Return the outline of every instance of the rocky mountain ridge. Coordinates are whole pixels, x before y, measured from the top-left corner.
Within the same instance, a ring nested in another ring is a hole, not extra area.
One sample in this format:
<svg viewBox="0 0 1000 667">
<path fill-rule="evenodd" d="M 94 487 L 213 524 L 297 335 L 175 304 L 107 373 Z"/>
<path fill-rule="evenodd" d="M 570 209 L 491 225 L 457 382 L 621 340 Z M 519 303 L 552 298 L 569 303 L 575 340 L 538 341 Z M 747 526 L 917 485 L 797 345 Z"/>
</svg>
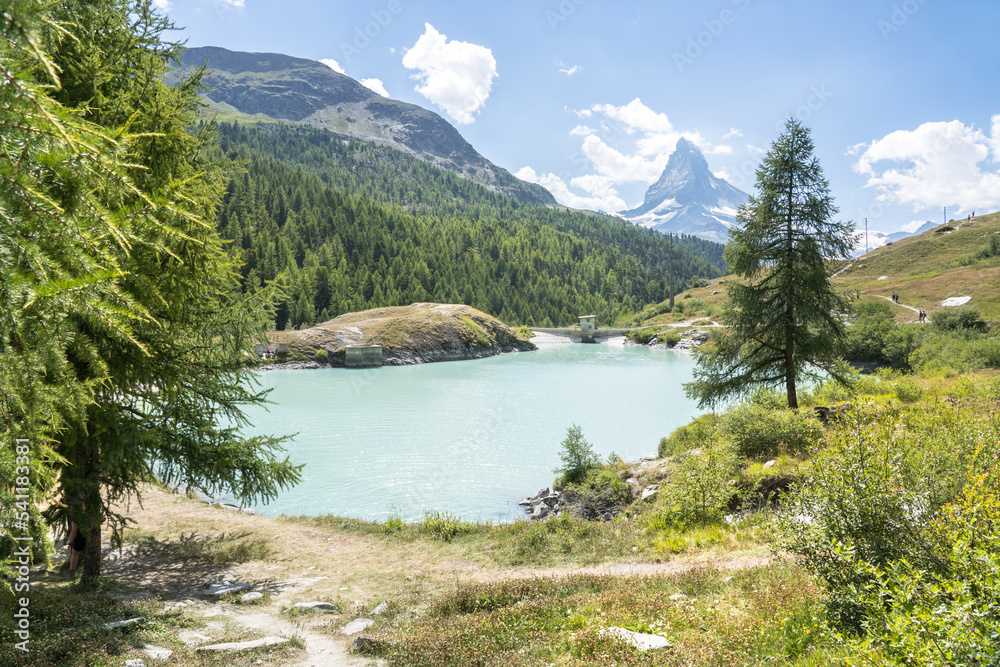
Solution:
<svg viewBox="0 0 1000 667">
<path fill-rule="evenodd" d="M 323 63 L 281 54 L 240 52 L 209 46 L 188 48 L 179 59 L 180 67 L 168 73 L 167 83 L 175 83 L 195 68 L 207 64 L 206 84 L 212 88 L 203 93 L 209 113 L 302 124 L 323 128 L 344 136 L 382 143 L 524 202 L 554 205 L 553 195 L 540 186 L 524 182 L 479 154 L 450 123 L 437 114 L 419 106 L 381 96 L 350 77 L 335 71 Z"/>
</svg>

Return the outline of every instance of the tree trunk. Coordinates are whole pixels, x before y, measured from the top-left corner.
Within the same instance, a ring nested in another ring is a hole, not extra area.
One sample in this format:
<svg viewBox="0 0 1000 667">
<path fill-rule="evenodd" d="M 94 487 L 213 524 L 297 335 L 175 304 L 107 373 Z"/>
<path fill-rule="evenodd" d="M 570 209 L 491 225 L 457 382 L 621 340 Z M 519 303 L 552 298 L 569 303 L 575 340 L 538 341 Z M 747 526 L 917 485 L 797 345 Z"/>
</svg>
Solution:
<svg viewBox="0 0 1000 667">
<path fill-rule="evenodd" d="M 792 351 L 789 347 L 785 352 L 786 384 L 787 404 L 790 409 L 798 409 L 797 399 L 795 375 L 793 371 L 792 361 Z"/>
<path fill-rule="evenodd" d="M 77 462 L 80 478 L 84 479 L 81 491 L 85 514 L 79 528 L 88 541 L 82 554 L 85 577 L 95 579 L 101 575 L 101 530 L 103 511 L 100 483 L 100 465 L 98 449 L 94 434 L 84 433 L 82 437 L 84 441 L 81 445 L 82 452 Z"/>
</svg>

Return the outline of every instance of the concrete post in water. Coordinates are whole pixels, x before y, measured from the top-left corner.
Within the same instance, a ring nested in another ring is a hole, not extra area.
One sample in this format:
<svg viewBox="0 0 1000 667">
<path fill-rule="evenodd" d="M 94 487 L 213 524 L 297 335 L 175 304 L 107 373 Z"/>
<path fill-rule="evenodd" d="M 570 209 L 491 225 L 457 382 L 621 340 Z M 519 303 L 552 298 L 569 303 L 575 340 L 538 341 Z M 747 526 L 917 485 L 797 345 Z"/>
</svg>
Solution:
<svg viewBox="0 0 1000 667">
<path fill-rule="evenodd" d="M 345 349 L 345 366 L 348 368 L 357 368 L 378 367 L 382 366 L 382 345 L 372 344 L 374 345 L 347 345 Z"/>
<path fill-rule="evenodd" d="M 594 333 L 596 328 L 596 315 L 585 315 L 579 316 L 579 320 L 582 342 L 587 343 L 595 343 Z"/>
</svg>

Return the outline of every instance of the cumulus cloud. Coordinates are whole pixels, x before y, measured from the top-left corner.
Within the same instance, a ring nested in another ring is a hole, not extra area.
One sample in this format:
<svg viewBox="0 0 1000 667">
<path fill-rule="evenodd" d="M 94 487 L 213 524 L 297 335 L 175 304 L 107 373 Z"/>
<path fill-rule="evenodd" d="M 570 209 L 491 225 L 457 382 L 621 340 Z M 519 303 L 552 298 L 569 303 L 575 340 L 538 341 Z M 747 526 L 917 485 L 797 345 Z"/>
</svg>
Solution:
<svg viewBox="0 0 1000 667">
<path fill-rule="evenodd" d="M 570 182 L 576 187 L 588 190 L 589 195 L 581 195 L 572 191 L 562 178 L 552 173 L 538 174 L 530 167 L 525 166 L 513 174 L 519 179 L 541 185 L 551 192 L 557 201 L 572 208 L 595 210 L 614 211 L 624 209 L 626 205 L 608 180 L 598 181 L 601 177 L 593 176 L 579 177 Z M 595 189 L 589 190 L 586 186 L 590 186 Z"/>
<path fill-rule="evenodd" d="M 991 119 L 991 134 L 987 135 L 981 130 L 958 121 L 924 123 L 914 130 L 898 130 L 865 145 L 854 165 L 855 171 L 867 178 L 866 185 L 879 191 L 879 199 L 920 208 L 959 205 L 959 211 L 1000 206 L 1000 172 L 980 167 L 990 157 L 994 162 L 1000 158 L 1000 113 Z"/>
<path fill-rule="evenodd" d="M 245 4 L 245 0 L 219 0 L 217 1 L 223 5 L 235 8 L 244 8 Z"/>
<path fill-rule="evenodd" d="M 735 128 L 731 128 L 730 131 L 723 135 L 721 139 L 728 139 L 736 137 L 742 137 L 743 133 L 739 130 Z"/>
<path fill-rule="evenodd" d="M 563 65 L 558 71 L 568 76 L 571 76 L 577 73 L 581 70 L 580 66 L 576 65 L 569 67 Z"/>
<path fill-rule="evenodd" d="M 425 22 L 425 30 L 413 46 L 406 50 L 402 60 L 403 67 L 417 71 L 411 76 L 420 82 L 415 90 L 445 111 L 447 115 L 460 124 L 471 124 L 475 119 L 475 114 L 482 108 L 490 94 L 493 80 L 497 75 L 496 62 L 489 48 L 468 42 L 450 41 L 430 24 Z"/>
<path fill-rule="evenodd" d="M 172 7 L 172 3 L 168 0 L 152 0 L 152 6 L 161 12 L 165 13 L 169 11 Z"/>
<path fill-rule="evenodd" d="M 389 94 L 386 90 L 382 81 L 377 78 L 369 78 L 365 79 L 361 79 L 359 83 L 376 93 L 384 97 L 389 97 Z"/>
<path fill-rule="evenodd" d="M 522 168 L 523 179 L 542 184 L 562 203 L 576 208 L 599 208 L 610 212 L 628 208 L 616 188 L 627 183 L 650 184 L 658 179 L 681 137 L 692 142 L 707 154 L 732 155 L 732 147 L 723 143 L 714 144 L 697 131 L 677 129 L 665 114 L 648 107 L 638 97 L 624 105 L 596 104 L 584 109 L 566 109 L 577 117 L 587 119 L 587 124 L 576 125 L 569 131 L 570 136 L 581 137 L 580 149 L 570 160 L 588 172 L 566 180 L 553 174 L 537 174 L 529 167 Z M 726 137 L 741 136 L 737 130 L 730 130 Z"/>
<path fill-rule="evenodd" d="M 346 73 L 343 67 L 337 61 L 333 59 L 326 58 L 324 59 L 320 59 L 319 63 L 320 62 L 326 65 L 335 71 L 342 74 Z"/>
</svg>

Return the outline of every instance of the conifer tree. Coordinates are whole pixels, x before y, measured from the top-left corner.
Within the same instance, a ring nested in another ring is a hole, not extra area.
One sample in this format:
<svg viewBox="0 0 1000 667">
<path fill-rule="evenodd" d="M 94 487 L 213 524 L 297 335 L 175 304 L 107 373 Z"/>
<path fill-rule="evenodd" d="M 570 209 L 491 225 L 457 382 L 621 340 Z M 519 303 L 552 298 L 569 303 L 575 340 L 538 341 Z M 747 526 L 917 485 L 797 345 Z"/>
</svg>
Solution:
<svg viewBox="0 0 1000 667">
<path fill-rule="evenodd" d="M 815 152 L 809 130 L 792 118 L 774 142 L 756 172 L 756 192 L 738 212 L 738 227 L 732 228 L 724 257 L 738 279 L 728 284 L 728 308 L 723 317 L 728 326 L 698 356 L 694 382 L 685 385 L 688 395 L 698 400 L 701 406 L 713 405 L 726 398 L 747 396 L 760 386 L 784 385 L 788 407 L 797 408 L 797 384 L 803 378 L 827 375 L 842 379 L 835 352 L 836 343 L 843 335 L 842 317 L 849 306 L 846 298 L 836 292 L 830 283 L 825 260 L 847 256 L 852 246 L 852 224 L 833 220 L 837 210 Z"/>
<path fill-rule="evenodd" d="M 67 0 L 55 6 L 55 16 L 72 35 L 50 32 L 48 46 L 63 83 L 53 96 L 92 124 L 113 131 L 124 151 L 123 166 L 130 188 L 106 205 L 122 212 L 118 230 L 125 240 L 107 250 L 122 271 L 115 286 L 135 311 L 128 340 L 108 336 L 101 328 L 71 317 L 78 343 L 66 356 L 78 380 L 94 387 L 93 400 L 82 413 L 69 417 L 57 438 L 59 497 L 65 508 L 53 504 L 51 521 L 75 520 L 88 538 L 84 559 L 87 575 L 99 575 L 102 521 L 106 520 L 118 539 L 125 519 L 116 508 L 120 500 L 138 494 L 141 485 L 154 479 L 196 486 L 211 492 L 225 490 L 246 501 L 267 500 L 299 478 L 298 468 L 278 456 L 281 438 L 242 436 L 243 406 L 264 401 L 245 365 L 251 342 L 273 318 L 272 290 L 239 294 L 239 270 L 215 230 L 215 216 L 226 176 L 225 165 L 212 159 L 212 128 L 195 125 L 201 70 L 171 88 L 164 83 L 164 72 L 182 46 L 165 41 L 162 34 L 173 26 L 146 0 Z"/>
</svg>

